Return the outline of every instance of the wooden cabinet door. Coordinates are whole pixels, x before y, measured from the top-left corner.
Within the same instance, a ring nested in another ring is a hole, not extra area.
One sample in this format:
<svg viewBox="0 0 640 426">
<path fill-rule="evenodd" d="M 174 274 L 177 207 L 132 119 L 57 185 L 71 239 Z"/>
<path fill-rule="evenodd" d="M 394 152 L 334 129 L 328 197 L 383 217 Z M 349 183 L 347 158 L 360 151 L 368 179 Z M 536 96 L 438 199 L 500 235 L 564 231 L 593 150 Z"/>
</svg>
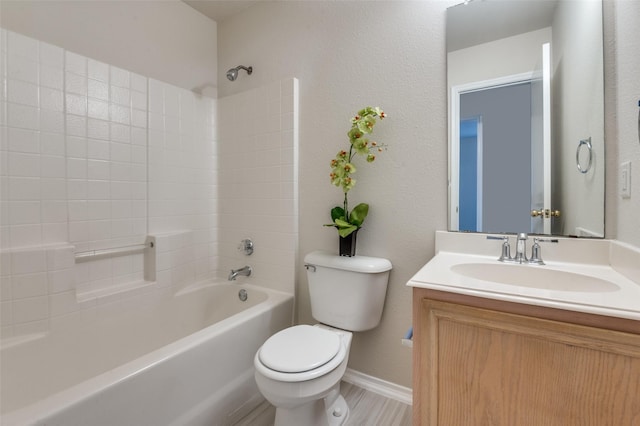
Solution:
<svg viewBox="0 0 640 426">
<path fill-rule="evenodd" d="M 427 299 L 421 299 L 417 343 L 420 347 L 415 360 L 418 369 L 415 383 L 419 388 L 417 405 L 414 409 L 414 425 L 446 426 L 501 425 L 508 426 L 571 426 L 627 426 L 640 425 L 640 335 L 583 326 L 472 307 Z"/>
</svg>

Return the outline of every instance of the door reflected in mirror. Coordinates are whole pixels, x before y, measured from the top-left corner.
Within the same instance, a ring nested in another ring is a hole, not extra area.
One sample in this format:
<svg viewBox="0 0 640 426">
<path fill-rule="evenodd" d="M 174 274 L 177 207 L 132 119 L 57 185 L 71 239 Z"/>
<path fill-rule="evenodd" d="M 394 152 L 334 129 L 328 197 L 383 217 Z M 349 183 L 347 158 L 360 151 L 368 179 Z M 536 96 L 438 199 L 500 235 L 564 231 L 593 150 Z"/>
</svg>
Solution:
<svg viewBox="0 0 640 426">
<path fill-rule="evenodd" d="M 455 6 L 447 10 L 447 54 L 450 122 L 449 131 L 449 229 L 469 232 L 550 234 L 595 237 L 604 237 L 604 110 L 602 4 L 598 1 L 526 1 L 484 0 Z M 592 140 L 585 155 L 582 140 Z M 592 164 L 585 173 L 587 154 Z"/>
</svg>

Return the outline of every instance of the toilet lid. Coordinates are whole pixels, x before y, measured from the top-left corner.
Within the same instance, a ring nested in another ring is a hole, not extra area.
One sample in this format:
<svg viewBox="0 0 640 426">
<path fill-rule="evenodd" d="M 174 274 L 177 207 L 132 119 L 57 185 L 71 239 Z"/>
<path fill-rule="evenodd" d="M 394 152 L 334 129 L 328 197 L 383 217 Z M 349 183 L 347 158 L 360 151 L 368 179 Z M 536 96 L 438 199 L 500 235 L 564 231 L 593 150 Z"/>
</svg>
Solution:
<svg viewBox="0 0 640 426">
<path fill-rule="evenodd" d="M 266 341 L 259 352 L 259 358 L 263 365 L 272 370 L 287 373 L 299 373 L 315 369 L 327 363 L 337 355 L 340 347 L 340 338 L 335 332 L 307 325 L 299 325 L 282 330 L 275 334 Z"/>
</svg>

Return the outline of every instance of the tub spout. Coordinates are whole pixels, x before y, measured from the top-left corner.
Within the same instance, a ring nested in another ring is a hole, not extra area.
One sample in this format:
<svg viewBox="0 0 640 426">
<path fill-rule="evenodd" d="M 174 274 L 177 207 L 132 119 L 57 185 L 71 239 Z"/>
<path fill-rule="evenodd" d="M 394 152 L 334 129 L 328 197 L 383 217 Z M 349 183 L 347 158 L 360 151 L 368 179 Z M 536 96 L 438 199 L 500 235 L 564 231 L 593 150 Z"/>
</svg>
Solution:
<svg viewBox="0 0 640 426">
<path fill-rule="evenodd" d="M 235 280 L 238 275 L 249 276 L 250 276 L 252 272 L 252 268 L 249 266 L 245 266 L 245 267 L 238 269 L 232 269 L 228 277 L 229 282 L 230 281 Z"/>
</svg>

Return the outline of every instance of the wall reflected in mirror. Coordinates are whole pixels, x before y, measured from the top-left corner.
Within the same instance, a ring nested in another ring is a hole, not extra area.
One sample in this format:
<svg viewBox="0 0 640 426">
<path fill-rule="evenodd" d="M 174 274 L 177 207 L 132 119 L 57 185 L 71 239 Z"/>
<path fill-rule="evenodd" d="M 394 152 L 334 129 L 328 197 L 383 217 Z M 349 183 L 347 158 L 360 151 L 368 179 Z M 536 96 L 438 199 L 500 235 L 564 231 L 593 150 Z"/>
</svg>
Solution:
<svg viewBox="0 0 640 426">
<path fill-rule="evenodd" d="M 448 8 L 447 13 L 447 57 L 449 100 L 449 230 L 470 232 L 555 234 L 585 237 L 604 237 L 604 189 L 605 187 L 603 42 L 602 5 L 600 1 L 476 0 Z"/>
</svg>

